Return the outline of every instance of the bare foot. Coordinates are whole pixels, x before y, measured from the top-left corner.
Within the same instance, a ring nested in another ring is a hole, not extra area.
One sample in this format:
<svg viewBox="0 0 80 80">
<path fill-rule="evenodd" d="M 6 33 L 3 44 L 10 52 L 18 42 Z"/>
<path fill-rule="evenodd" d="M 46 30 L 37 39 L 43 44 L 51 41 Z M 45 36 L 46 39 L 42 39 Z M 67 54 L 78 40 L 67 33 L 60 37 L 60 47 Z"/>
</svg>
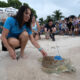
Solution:
<svg viewBox="0 0 80 80">
<path fill-rule="evenodd" d="M 21 55 L 22 60 L 23 59 L 27 59 L 27 55 Z"/>
</svg>

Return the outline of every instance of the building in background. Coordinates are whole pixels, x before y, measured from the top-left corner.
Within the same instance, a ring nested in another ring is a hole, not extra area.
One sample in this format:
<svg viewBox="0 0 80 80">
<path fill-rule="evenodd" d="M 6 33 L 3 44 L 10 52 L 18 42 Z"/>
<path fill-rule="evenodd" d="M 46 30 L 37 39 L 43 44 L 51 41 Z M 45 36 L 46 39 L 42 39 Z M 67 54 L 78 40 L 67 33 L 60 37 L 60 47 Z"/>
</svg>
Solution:
<svg viewBox="0 0 80 80">
<path fill-rule="evenodd" d="M 11 16 L 15 15 L 17 12 L 19 10 L 12 7 L 1 8 L 0 6 L 0 21 L 3 19 L 8 17 Z"/>
<path fill-rule="evenodd" d="M 16 15 L 16 14 L 18 10 L 19 9 L 12 8 L 14 7 L 10 7 L 2 8 L 0 6 L 0 33 L 2 33 L 2 28 L 5 21 L 7 17 L 11 16 Z"/>
</svg>

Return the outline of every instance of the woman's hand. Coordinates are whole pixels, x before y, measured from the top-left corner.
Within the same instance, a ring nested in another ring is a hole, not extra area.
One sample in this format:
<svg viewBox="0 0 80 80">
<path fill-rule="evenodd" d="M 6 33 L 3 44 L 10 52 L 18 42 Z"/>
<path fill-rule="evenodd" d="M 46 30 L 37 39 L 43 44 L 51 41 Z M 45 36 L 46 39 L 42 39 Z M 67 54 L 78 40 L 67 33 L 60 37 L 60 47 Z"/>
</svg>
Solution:
<svg viewBox="0 0 80 80">
<path fill-rule="evenodd" d="M 8 50 L 10 55 L 12 59 L 16 59 L 16 54 L 14 50 L 14 49 L 11 48 Z"/>
<path fill-rule="evenodd" d="M 43 57 L 47 56 L 47 53 L 42 49 L 40 52 L 42 53 Z"/>
</svg>

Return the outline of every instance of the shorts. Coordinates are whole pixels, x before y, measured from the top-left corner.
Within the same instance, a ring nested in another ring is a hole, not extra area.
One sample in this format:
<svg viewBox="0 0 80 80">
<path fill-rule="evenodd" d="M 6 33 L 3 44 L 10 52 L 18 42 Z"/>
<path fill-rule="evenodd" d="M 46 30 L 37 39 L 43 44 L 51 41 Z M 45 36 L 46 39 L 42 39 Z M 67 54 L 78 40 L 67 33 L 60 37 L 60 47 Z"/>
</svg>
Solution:
<svg viewBox="0 0 80 80">
<path fill-rule="evenodd" d="M 4 46 L 3 42 L 1 42 L 2 46 L 2 51 L 8 51 L 6 47 Z M 16 48 L 14 49 L 18 49 L 22 47 L 20 46 Z M 17 39 L 19 39 L 18 37 Z"/>
</svg>

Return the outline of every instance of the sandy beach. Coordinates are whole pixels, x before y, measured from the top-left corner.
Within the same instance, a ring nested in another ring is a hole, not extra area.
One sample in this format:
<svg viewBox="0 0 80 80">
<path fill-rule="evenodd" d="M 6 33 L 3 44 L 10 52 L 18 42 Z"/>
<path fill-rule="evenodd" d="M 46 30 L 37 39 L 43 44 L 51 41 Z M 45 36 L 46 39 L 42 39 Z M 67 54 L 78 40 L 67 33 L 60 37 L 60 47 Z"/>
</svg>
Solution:
<svg viewBox="0 0 80 80">
<path fill-rule="evenodd" d="M 42 39 L 38 41 L 38 42 L 43 49 L 47 52 L 49 56 L 53 56 L 57 55 L 58 51 L 57 50 L 58 47 L 59 52 L 62 57 L 70 59 L 72 63 L 75 67 L 76 68 L 76 72 L 74 73 L 64 73 L 58 74 L 54 73 L 50 74 L 43 72 L 41 68 L 42 68 L 41 62 L 39 60 L 42 56 L 40 52 L 32 45 L 30 41 L 28 41 L 28 44 L 25 49 L 25 55 L 27 55 L 27 59 L 21 59 L 21 57 L 18 61 L 16 60 L 12 60 L 10 57 L 8 52 L 2 52 L 1 49 L 1 40 L 0 43 L 0 80 L 80 80 L 80 61 L 79 63 L 80 57 L 80 36 L 62 36 L 56 35 L 55 38 L 56 36 L 56 40 L 55 42 L 50 39 L 48 40 L 46 40 L 44 35 L 41 36 Z M 17 50 L 16 49 L 16 53 L 18 53 L 21 51 Z M 57 45 L 57 49 L 56 47 Z"/>
</svg>

